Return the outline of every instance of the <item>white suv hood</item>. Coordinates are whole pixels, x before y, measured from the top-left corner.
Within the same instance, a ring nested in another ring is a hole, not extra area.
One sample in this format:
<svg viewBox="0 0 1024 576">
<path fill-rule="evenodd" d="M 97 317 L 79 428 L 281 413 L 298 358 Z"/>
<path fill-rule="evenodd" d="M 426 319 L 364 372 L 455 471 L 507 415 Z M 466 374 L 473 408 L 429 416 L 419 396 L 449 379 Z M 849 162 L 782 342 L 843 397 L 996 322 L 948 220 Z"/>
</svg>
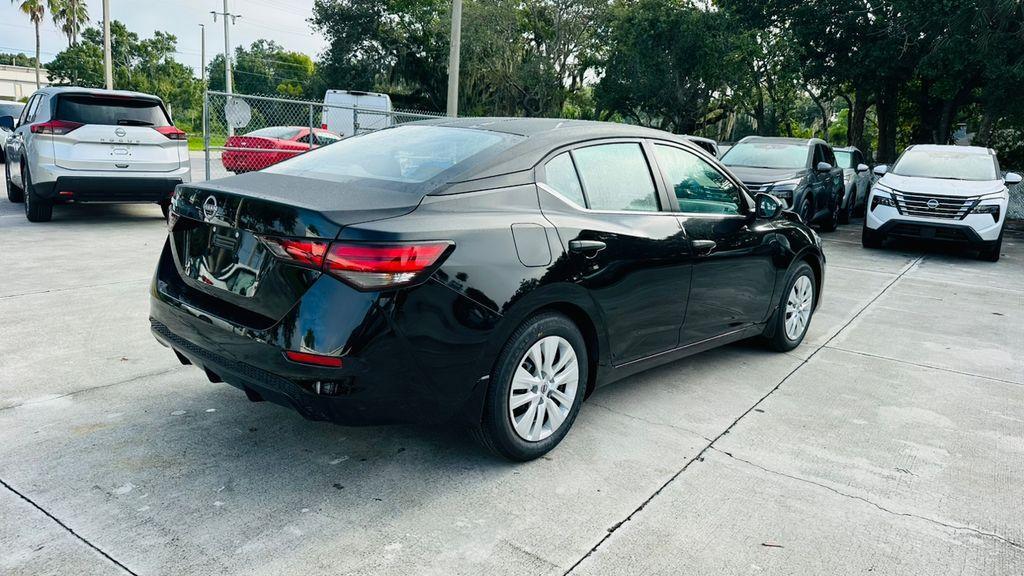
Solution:
<svg viewBox="0 0 1024 576">
<path fill-rule="evenodd" d="M 982 181 L 969 181 L 900 176 L 889 172 L 877 183 L 900 192 L 920 194 L 930 194 L 942 196 L 968 197 L 1001 192 L 1006 188 L 1002 180 Z"/>
</svg>

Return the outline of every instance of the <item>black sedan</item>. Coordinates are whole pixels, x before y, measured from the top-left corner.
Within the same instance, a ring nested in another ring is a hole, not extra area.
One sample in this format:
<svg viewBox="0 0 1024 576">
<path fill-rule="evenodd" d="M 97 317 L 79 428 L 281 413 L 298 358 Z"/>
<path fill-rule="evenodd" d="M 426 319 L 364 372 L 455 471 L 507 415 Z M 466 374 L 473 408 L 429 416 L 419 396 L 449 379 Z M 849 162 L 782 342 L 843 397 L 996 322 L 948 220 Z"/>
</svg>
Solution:
<svg viewBox="0 0 1024 576">
<path fill-rule="evenodd" d="M 468 425 L 485 446 L 515 461 L 533 459 L 554 448 L 568 432 L 585 398 L 597 387 L 657 365 L 744 338 L 761 337 L 777 351 L 799 346 L 821 295 L 825 261 L 817 235 L 769 194 L 751 198 L 736 178 L 703 149 L 668 133 L 619 124 L 539 119 L 438 119 L 354 137 L 254 173 L 179 187 L 173 200 L 169 234 L 151 290 L 153 334 L 185 363 L 197 365 L 213 380 L 243 389 L 249 399 L 291 406 L 307 417 L 351 425 L 458 420 Z"/>
</svg>

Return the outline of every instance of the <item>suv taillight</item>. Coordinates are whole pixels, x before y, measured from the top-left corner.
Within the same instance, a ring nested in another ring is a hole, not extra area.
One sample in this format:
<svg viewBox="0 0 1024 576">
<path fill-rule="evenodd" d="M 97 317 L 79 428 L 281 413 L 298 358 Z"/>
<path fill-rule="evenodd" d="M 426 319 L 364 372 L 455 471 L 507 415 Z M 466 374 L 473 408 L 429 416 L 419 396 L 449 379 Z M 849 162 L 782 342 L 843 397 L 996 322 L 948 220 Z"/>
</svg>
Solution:
<svg viewBox="0 0 1024 576">
<path fill-rule="evenodd" d="M 30 125 L 30 131 L 34 134 L 65 135 L 82 126 L 82 123 L 60 120 L 52 120 L 48 122 Z"/>
<path fill-rule="evenodd" d="M 332 244 L 321 240 L 284 238 L 264 236 L 261 241 L 277 258 L 308 267 L 320 269 L 362 290 L 381 290 L 409 285 L 421 280 L 436 268 L 455 245 L 449 241 L 373 244 L 338 242 Z"/>
<path fill-rule="evenodd" d="M 174 126 L 162 126 L 160 127 L 154 127 L 155 130 L 171 140 L 187 140 L 187 133 Z"/>
</svg>

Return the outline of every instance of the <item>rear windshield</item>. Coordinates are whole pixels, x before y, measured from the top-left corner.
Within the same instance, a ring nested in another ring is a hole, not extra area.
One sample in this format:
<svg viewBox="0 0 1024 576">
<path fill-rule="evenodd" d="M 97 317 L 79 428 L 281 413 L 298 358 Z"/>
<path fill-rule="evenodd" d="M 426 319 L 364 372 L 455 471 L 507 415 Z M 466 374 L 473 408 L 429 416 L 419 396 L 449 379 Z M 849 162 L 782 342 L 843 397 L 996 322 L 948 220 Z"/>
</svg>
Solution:
<svg viewBox="0 0 1024 576">
<path fill-rule="evenodd" d="M 145 126 L 169 126 L 170 122 L 160 102 L 148 99 L 132 98 L 117 98 L 87 95 L 63 95 L 59 97 L 55 115 L 56 119 L 86 124 L 101 125 Z"/>
<path fill-rule="evenodd" d="M 943 150 L 929 150 L 913 149 L 905 151 L 892 169 L 892 173 L 900 176 L 975 181 L 990 181 L 998 179 L 996 161 L 990 154 L 964 151 L 951 147 Z"/>
<path fill-rule="evenodd" d="M 244 136 L 251 137 L 259 137 L 272 138 L 284 140 L 289 140 L 294 138 L 304 129 L 295 127 L 267 127 L 244 134 Z"/>
<path fill-rule="evenodd" d="M 349 138 L 328 146 L 317 149 L 269 168 L 264 171 L 336 182 L 347 182 L 355 180 L 376 180 L 407 184 L 421 184 L 442 176 L 459 172 L 460 164 L 480 155 L 499 152 L 519 141 L 522 137 L 489 131 L 435 126 L 403 126 Z"/>
<path fill-rule="evenodd" d="M 804 144 L 777 142 L 748 142 L 735 145 L 722 157 L 722 162 L 728 166 L 788 169 L 801 169 L 806 167 L 808 156 L 808 146 Z"/>
</svg>

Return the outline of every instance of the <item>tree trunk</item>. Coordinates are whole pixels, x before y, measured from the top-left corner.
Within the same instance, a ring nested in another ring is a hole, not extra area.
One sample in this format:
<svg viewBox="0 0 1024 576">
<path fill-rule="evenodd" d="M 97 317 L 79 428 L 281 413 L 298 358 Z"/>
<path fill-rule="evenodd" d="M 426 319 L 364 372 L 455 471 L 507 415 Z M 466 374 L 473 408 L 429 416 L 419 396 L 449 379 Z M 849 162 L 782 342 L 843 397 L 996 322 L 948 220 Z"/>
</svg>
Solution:
<svg viewBox="0 0 1024 576">
<path fill-rule="evenodd" d="M 878 120 L 878 132 L 879 146 L 877 160 L 881 163 L 892 163 L 896 158 L 896 144 L 898 121 L 897 111 L 898 95 L 898 87 L 894 84 L 884 85 L 879 94 L 876 109 Z"/>
<path fill-rule="evenodd" d="M 35 56 L 35 72 L 36 86 L 37 90 L 41 87 L 40 78 L 40 65 L 41 67 L 40 58 L 40 21 L 35 21 L 35 45 L 36 49 Z"/>
<path fill-rule="evenodd" d="M 867 140 L 865 133 L 865 127 L 867 112 L 873 104 L 873 100 L 869 97 L 865 91 L 859 89 L 854 92 L 853 106 L 847 117 L 850 121 L 848 135 L 848 140 L 849 144 L 854 146 L 873 157 L 870 144 Z"/>
</svg>

